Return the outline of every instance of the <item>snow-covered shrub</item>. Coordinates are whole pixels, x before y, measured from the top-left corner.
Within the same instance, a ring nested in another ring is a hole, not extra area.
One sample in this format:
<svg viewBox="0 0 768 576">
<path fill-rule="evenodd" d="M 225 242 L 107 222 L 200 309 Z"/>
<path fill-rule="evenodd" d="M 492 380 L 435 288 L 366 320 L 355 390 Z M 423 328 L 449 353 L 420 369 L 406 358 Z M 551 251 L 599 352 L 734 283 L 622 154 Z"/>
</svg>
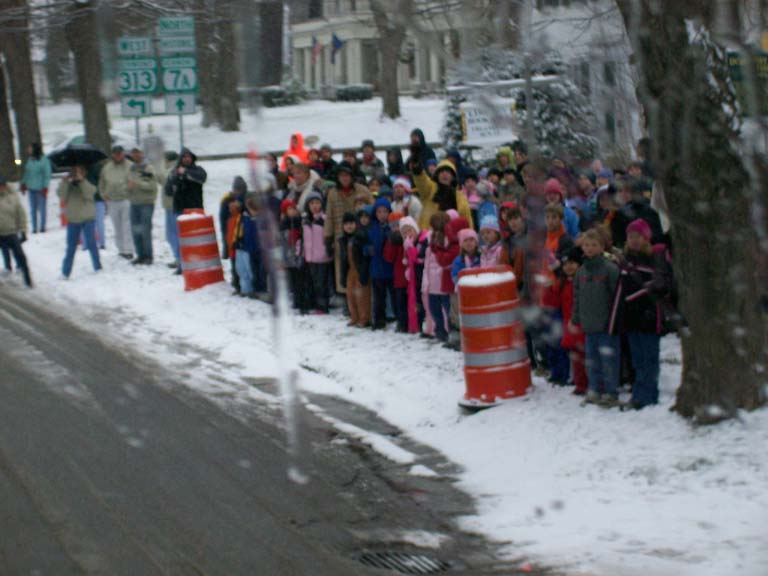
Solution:
<svg viewBox="0 0 768 576">
<path fill-rule="evenodd" d="M 265 107 L 274 107 L 294 105 L 299 103 L 307 97 L 306 91 L 302 82 L 288 73 L 284 78 L 281 85 L 269 86 L 262 88 L 260 92 L 262 103 Z"/>
<path fill-rule="evenodd" d="M 338 86 L 336 90 L 336 99 L 339 101 L 359 101 L 368 100 L 373 98 L 373 86 L 370 84 L 352 84 L 350 85 L 346 85 Z"/>
</svg>

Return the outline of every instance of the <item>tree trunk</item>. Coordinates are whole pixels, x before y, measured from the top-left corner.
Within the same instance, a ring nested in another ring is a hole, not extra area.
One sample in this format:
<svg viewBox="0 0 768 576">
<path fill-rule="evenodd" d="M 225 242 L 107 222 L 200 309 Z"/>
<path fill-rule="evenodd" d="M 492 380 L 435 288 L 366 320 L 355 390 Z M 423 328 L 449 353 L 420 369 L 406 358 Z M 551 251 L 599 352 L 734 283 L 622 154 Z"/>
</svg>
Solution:
<svg viewBox="0 0 768 576">
<path fill-rule="evenodd" d="M 95 11 L 96 7 L 93 1 L 81 4 L 73 4 L 69 12 L 69 17 L 65 26 L 68 43 L 74 55 L 77 81 L 77 87 L 82 109 L 86 141 L 106 152 L 110 150 L 109 120 L 105 101 L 102 92 L 101 61 L 99 53 Z"/>
<path fill-rule="evenodd" d="M 52 18 L 48 20 L 48 27 L 46 36 L 45 61 L 45 68 L 50 96 L 54 103 L 60 103 L 64 95 L 64 89 L 62 85 L 62 81 L 64 72 L 64 67 L 68 61 L 69 49 L 63 29 L 55 24 Z"/>
<path fill-rule="evenodd" d="M 215 25 L 211 16 L 214 12 L 208 0 L 194 0 L 195 16 L 195 30 L 198 73 L 198 98 L 201 104 L 202 112 L 202 126 L 207 127 L 219 122 L 220 116 L 220 103 L 217 85 L 218 81 L 218 56 L 216 52 L 216 42 Z"/>
<path fill-rule="evenodd" d="M 261 31 L 260 36 L 260 86 L 278 85 L 282 82 L 283 70 L 283 2 L 264 1 L 259 5 L 260 27 Z"/>
<path fill-rule="evenodd" d="M 400 117 L 398 71 L 399 57 L 406 30 L 406 24 L 413 14 L 413 0 L 399 0 L 394 7 L 385 5 L 379 0 L 371 0 L 371 8 L 379 38 L 379 46 L 382 58 L 382 64 L 380 72 L 380 90 L 382 98 L 382 115 L 394 119 Z"/>
<path fill-rule="evenodd" d="M 10 119 L 10 112 L 6 95 L 7 91 L 5 69 L 2 60 L 0 60 L 0 174 L 9 179 L 15 180 L 18 175 L 13 146 L 14 137 Z"/>
<path fill-rule="evenodd" d="M 28 155 L 29 146 L 33 143 L 41 141 L 35 89 L 30 50 L 30 39 L 28 31 L 28 11 L 26 0 L 7 0 L 0 4 L 0 8 L 13 11 L 14 16 L 1 24 L 4 30 L 1 48 L 5 55 L 11 91 L 11 96 L 17 132 L 19 149 L 19 157 L 25 160 Z"/>
<path fill-rule="evenodd" d="M 765 403 L 766 370 L 768 366 L 768 340 L 766 316 L 760 309 L 759 250 L 752 214 L 755 207 L 750 178 L 740 155 L 731 144 L 739 137 L 731 129 L 732 92 L 727 88 L 728 65 L 716 51 L 690 41 L 686 24 L 694 4 L 668 1 L 659 9 L 654 0 L 618 1 L 639 62 L 641 83 L 637 94 L 647 113 L 648 129 L 654 148 L 652 153 L 657 179 L 663 187 L 670 215 L 675 271 L 679 285 L 680 309 L 688 324 L 682 331 L 683 373 L 675 408 L 682 415 L 706 422 L 735 414 L 737 409 L 752 410 Z"/>
<path fill-rule="evenodd" d="M 218 34 L 218 87 L 220 107 L 219 125 L 224 132 L 238 131 L 240 118 L 239 111 L 238 78 L 238 71 L 235 63 L 237 50 L 237 42 L 234 27 L 235 12 L 229 0 L 219 0 L 217 14 L 219 21 L 217 26 Z"/>
</svg>

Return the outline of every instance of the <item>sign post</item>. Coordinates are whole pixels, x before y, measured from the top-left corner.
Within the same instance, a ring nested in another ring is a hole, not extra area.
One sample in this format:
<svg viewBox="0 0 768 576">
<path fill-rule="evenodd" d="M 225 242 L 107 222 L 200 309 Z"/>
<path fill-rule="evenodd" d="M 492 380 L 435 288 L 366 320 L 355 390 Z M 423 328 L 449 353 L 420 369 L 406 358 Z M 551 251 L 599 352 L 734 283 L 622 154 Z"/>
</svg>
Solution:
<svg viewBox="0 0 768 576">
<path fill-rule="evenodd" d="M 150 37 L 122 37 L 117 40 L 117 51 L 119 55 L 117 77 L 118 90 L 121 96 L 121 115 L 134 118 L 136 145 L 140 144 L 140 130 L 139 119 L 143 116 L 150 116 L 152 112 L 152 94 L 156 92 L 158 87 L 157 68 L 157 61 L 154 57 L 153 42 Z"/>
<path fill-rule="evenodd" d="M 161 56 L 161 80 L 165 96 L 166 114 L 177 114 L 179 119 L 180 148 L 184 148 L 183 115 L 192 114 L 196 112 L 196 102 L 195 97 L 198 91 L 197 63 L 195 54 L 196 46 L 194 32 L 194 19 L 191 15 L 159 18 L 157 27 L 158 45 Z"/>
</svg>

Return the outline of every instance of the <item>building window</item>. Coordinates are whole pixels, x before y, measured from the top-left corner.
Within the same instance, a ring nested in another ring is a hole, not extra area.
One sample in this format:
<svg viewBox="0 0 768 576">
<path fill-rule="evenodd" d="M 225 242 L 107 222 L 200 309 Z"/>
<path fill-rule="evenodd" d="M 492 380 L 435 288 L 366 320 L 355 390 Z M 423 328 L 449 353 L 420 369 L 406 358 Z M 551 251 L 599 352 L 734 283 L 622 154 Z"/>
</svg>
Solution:
<svg viewBox="0 0 768 576">
<path fill-rule="evenodd" d="M 604 65 L 603 76 L 605 85 L 611 87 L 616 86 L 615 62 L 605 62 Z"/>
<path fill-rule="evenodd" d="M 323 18 L 323 0 L 309 0 L 308 17 L 310 19 L 316 19 Z"/>
</svg>

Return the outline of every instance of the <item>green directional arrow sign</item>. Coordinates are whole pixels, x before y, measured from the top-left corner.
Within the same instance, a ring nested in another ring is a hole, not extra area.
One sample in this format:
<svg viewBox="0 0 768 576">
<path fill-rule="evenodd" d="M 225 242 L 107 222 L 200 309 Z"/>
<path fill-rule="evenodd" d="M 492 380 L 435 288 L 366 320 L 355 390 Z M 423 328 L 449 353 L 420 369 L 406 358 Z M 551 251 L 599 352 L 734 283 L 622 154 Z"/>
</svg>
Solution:
<svg viewBox="0 0 768 576">
<path fill-rule="evenodd" d="M 176 102 L 176 107 L 179 112 L 183 112 L 183 111 L 185 107 L 185 102 L 183 99 L 179 98 Z"/>
<path fill-rule="evenodd" d="M 140 100 L 130 99 L 128 102 L 128 106 L 136 109 L 140 109 L 141 116 L 146 114 L 146 102 Z"/>
</svg>

